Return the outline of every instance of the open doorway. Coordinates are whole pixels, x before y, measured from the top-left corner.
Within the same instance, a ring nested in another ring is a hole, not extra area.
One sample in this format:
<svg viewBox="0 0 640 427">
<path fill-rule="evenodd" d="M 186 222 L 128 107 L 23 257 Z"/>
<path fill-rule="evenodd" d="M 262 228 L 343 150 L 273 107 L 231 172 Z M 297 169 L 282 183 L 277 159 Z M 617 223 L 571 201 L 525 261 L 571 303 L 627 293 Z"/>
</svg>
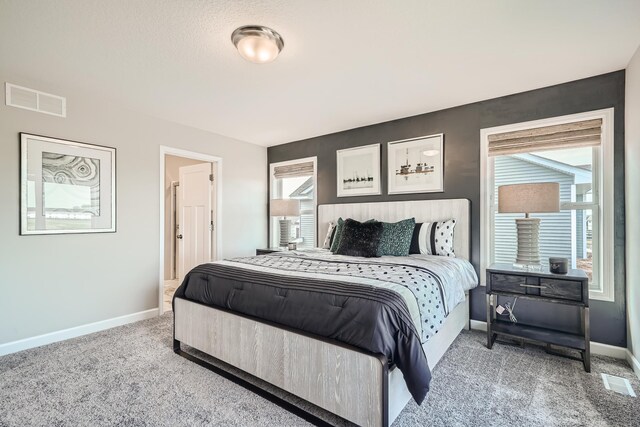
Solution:
<svg viewBox="0 0 640 427">
<path fill-rule="evenodd" d="M 161 147 L 161 180 L 162 184 L 161 207 L 160 303 L 160 313 L 171 310 L 172 297 L 185 275 L 195 266 L 218 259 L 218 231 L 219 181 L 218 176 L 221 166 L 221 160 L 215 157 L 173 149 Z"/>
</svg>

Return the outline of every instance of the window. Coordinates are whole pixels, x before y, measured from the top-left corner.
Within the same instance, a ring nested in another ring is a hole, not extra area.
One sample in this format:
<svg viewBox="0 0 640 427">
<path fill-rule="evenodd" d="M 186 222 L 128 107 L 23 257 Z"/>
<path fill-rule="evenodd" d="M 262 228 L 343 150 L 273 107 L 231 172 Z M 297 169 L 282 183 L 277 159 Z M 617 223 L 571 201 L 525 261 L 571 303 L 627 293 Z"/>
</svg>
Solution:
<svg viewBox="0 0 640 427">
<path fill-rule="evenodd" d="M 271 200 L 280 199 L 299 199 L 300 212 L 299 216 L 285 218 L 288 222 L 288 227 L 281 227 L 280 223 L 283 217 L 270 217 L 270 246 L 276 247 L 280 245 L 280 232 L 288 233 L 288 241 L 297 243 L 297 248 L 316 248 L 316 157 L 309 158 L 271 164 L 270 171 Z"/>
<path fill-rule="evenodd" d="M 514 260 L 517 246 L 515 220 L 523 215 L 498 213 L 497 187 L 508 184 L 547 182 L 558 182 L 560 186 L 560 213 L 531 214 L 541 219 L 540 232 L 540 256 L 543 264 L 548 264 L 548 258 L 557 256 L 570 259 L 570 267 L 583 269 L 589 277 L 590 298 L 613 300 L 613 192 L 612 181 L 613 109 L 597 112 L 482 130 L 483 177 L 482 246 L 482 268 L 494 262 L 510 263 Z"/>
</svg>

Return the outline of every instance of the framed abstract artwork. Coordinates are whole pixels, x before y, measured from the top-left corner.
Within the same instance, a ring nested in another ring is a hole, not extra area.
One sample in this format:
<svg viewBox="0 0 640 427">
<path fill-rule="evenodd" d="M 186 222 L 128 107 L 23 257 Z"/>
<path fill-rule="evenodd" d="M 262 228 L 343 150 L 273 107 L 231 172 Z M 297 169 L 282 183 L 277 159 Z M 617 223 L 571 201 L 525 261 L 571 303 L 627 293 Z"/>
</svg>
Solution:
<svg viewBox="0 0 640 427">
<path fill-rule="evenodd" d="M 370 145 L 341 150 L 337 150 L 337 197 L 359 196 L 366 195 L 381 195 L 380 144 Z"/>
<path fill-rule="evenodd" d="M 443 192 L 443 134 L 433 135 L 397 141 L 388 143 L 388 194 Z"/>
<path fill-rule="evenodd" d="M 116 232 L 116 182 L 115 163 L 116 149 L 112 148 L 24 133 L 20 133 L 21 150 L 20 185 L 20 235 L 45 234 L 92 233 Z"/>
</svg>

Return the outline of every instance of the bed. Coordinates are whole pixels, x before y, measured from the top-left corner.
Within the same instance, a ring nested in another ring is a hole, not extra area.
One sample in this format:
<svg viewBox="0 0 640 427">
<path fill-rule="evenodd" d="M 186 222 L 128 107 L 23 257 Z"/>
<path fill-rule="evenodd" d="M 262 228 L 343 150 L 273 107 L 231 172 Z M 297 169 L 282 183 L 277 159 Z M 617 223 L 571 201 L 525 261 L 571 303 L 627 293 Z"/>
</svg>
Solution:
<svg viewBox="0 0 640 427">
<path fill-rule="evenodd" d="M 174 349 L 179 352 L 180 342 L 197 349 L 359 425 L 389 426 L 413 396 L 419 403 L 427 393 L 430 376 L 429 367 L 433 368 L 461 330 L 469 325 L 468 289 L 477 285 L 477 278 L 469 262 L 469 201 L 464 199 L 323 205 L 318 207 L 318 236 L 325 235 L 329 222 L 341 217 L 364 221 L 370 218 L 390 222 L 412 217 L 419 223 L 453 218 L 457 221 L 454 243 L 456 258 L 416 255 L 407 257 L 357 258 L 330 254 L 327 250 L 297 251 L 266 256 L 235 259 L 200 266 L 190 272 L 174 297 Z M 410 292 L 405 280 L 415 281 L 416 292 Z"/>
</svg>

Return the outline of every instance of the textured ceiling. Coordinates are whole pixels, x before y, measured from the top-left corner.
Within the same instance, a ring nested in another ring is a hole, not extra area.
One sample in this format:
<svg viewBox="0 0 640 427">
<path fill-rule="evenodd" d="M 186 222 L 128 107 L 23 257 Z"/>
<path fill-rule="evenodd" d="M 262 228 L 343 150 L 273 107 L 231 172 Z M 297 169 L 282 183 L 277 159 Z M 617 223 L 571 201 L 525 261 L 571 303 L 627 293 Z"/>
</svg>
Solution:
<svg viewBox="0 0 640 427">
<path fill-rule="evenodd" d="M 262 145 L 271 145 L 399 118 L 591 76 L 625 68 L 640 41 L 640 0 L 486 0 L 401 0 L 289 0 L 253 1 L 223 0 L 55 0 L 0 0 L 0 71 L 45 85 L 82 90 L 158 117 Z M 271 26 L 283 36 L 286 46 L 275 63 L 256 65 L 242 59 L 229 40 L 234 28 L 248 23 Z"/>
</svg>

